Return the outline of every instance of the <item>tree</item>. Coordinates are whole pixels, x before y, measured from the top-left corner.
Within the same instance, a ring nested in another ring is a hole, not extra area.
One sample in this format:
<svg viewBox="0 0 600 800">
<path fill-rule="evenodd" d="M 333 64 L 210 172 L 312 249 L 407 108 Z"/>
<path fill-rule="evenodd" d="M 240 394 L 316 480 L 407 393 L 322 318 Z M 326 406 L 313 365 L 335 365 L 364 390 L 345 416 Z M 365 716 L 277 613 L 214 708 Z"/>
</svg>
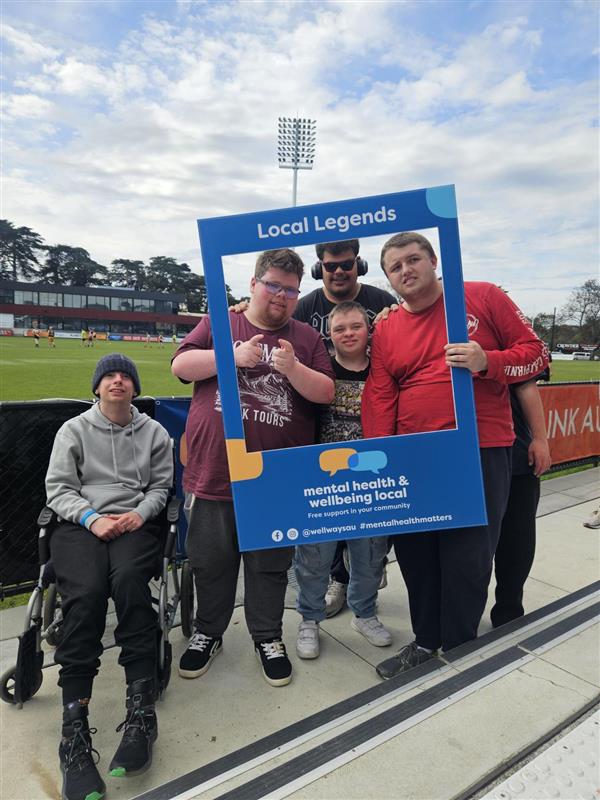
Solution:
<svg viewBox="0 0 600 800">
<path fill-rule="evenodd" d="M 581 286 L 574 289 L 561 312 L 565 320 L 574 320 L 579 328 L 579 341 L 594 344 L 600 342 L 600 282 L 596 279 L 589 279 Z"/>
<path fill-rule="evenodd" d="M 550 340 L 553 324 L 555 324 L 553 313 L 540 313 L 535 316 L 533 320 L 533 328 L 536 334 L 543 340 L 549 342 Z"/>
<path fill-rule="evenodd" d="M 59 244 L 47 248 L 45 263 L 41 266 L 39 274 L 41 279 L 50 283 L 59 284 L 63 282 L 62 276 L 63 274 L 63 265 L 68 259 L 69 252 L 72 248 L 68 246 Z"/>
<path fill-rule="evenodd" d="M 147 268 L 144 262 L 140 260 L 116 259 L 111 262 L 109 277 L 111 285 L 135 289 L 141 291 L 148 288 Z"/>
<path fill-rule="evenodd" d="M 189 287 L 186 296 L 188 304 L 188 309 L 197 313 L 208 313 L 208 301 L 206 283 L 204 275 L 194 275 L 194 285 Z"/>
<path fill-rule="evenodd" d="M 0 275 L 4 278 L 9 278 L 16 281 L 20 278 L 26 279 L 37 277 L 39 261 L 36 252 L 44 250 L 44 240 L 40 235 L 28 227 L 15 228 L 13 224 L 7 220 L 0 220 Z"/>
<path fill-rule="evenodd" d="M 148 273 L 148 288 L 154 291 L 176 294 L 183 294 L 185 298 L 185 304 L 189 312 L 203 313 L 207 312 L 206 291 L 203 277 L 193 273 L 189 265 L 184 262 L 180 263 L 171 257 L 160 256 L 151 258 Z"/>
<path fill-rule="evenodd" d="M 368 281 L 369 285 L 374 286 L 398 298 L 398 294 L 393 288 L 387 280 L 381 279 L 374 279 Z"/>
<path fill-rule="evenodd" d="M 108 269 L 91 259 L 89 253 L 84 248 L 74 247 L 59 244 L 47 248 L 47 255 L 44 265 L 40 268 L 39 275 L 41 279 L 54 284 L 85 286 L 100 286 L 108 284 Z"/>
<path fill-rule="evenodd" d="M 158 256 L 150 259 L 147 275 L 148 290 L 159 292 L 170 292 L 175 293 L 181 290 L 179 288 L 186 272 L 192 272 L 187 264 L 179 264 L 173 257 Z"/>
<path fill-rule="evenodd" d="M 73 259 L 68 263 L 67 283 L 71 285 L 80 286 L 103 286 L 109 284 L 109 272 L 107 268 L 92 259 L 87 251 L 82 248 L 74 248 Z"/>
</svg>

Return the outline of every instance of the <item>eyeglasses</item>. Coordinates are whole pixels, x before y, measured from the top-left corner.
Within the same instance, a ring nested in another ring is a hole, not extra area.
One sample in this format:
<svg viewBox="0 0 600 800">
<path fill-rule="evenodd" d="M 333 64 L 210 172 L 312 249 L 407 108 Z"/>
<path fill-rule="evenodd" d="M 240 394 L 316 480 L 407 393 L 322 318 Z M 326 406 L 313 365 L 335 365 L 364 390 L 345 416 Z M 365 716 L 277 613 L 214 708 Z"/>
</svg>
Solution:
<svg viewBox="0 0 600 800">
<path fill-rule="evenodd" d="M 329 273 L 333 273 L 339 268 L 346 272 L 351 270 L 355 266 L 356 258 L 353 259 L 339 262 L 322 262 L 322 266 L 325 271 Z"/>
<path fill-rule="evenodd" d="M 300 290 L 290 287 L 286 287 L 276 282 L 266 281 L 260 278 L 256 278 L 257 281 L 263 284 L 269 293 L 275 295 L 283 291 L 287 299 L 295 299 L 300 295 Z"/>
</svg>

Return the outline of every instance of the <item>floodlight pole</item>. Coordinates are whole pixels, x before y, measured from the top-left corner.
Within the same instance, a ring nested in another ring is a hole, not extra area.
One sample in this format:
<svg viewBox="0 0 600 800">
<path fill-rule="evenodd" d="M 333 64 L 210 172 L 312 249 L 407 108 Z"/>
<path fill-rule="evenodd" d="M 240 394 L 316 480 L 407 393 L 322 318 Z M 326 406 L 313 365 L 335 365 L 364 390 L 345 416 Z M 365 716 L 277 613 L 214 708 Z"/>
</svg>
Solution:
<svg viewBox="0 0 600 800">
<path fill-rule="evenodd" d="M 303 169 L 312 170 L 315 156 L 316 142 L 316 119 L 278 117 L 278 154 L 279 168 L 293 169 L 292 206 L 295 207 L 297 203 L 297 192 L 298 170 Z"/>
<path fill-rule="evenodd" d="M 292 207 L 296 207 L 297 203 L 297 190 L 298 174 L 298 170 L 296 167 L 293 171 L 293 176 L 292 199 Z"/>
</svg>

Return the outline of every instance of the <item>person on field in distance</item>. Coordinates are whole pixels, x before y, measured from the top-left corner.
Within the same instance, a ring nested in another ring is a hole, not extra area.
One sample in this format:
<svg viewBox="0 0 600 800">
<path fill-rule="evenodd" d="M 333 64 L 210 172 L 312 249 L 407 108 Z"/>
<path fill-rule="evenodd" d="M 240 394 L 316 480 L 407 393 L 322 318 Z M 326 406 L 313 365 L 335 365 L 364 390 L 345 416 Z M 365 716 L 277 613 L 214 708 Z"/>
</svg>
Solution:
<svg viewBox="0 0 600 800">
<path fill-rule="evenodd" d="M 183 341 L 172 359 L 172 373 L 185 382 L 194 382 L 194 391 L 186 426 L 187 460 L 183 481 L 185 491 L 192 494 L 186 549 L 194 575 L 198 605 L 194 632 L 178 666 L 180 676 L 193 679 L 205 673 L 222 647 L 222 638 L 233 613 L 240 561 L 243 556 L 246 621 L 265 680 L 272 686 L 283 686 L 291 681 L 292 667 L 282 640 L 282 622 L 288 570 L 292 562 L 292 546 L 239 553 L 210 323 L 207 315 Z M 294 250 L 280 249 L 259 254 L 250 284 L 250 301 L 245 311 L 230 316 L 247 448 L 248 452 L 315 444 L 317 404 L 330 403 L 334 396 L 333 372 L 327 352 L 318 332 L 292 318 L 298 299 L 304 264 Z"/>
<path fill-rule="evenodd" d="M 293 317 L 307 323 L 320 332 L 332 357 L 335 355 L 330 330 L 330 315 L 339 303 L 351 301 L 359 303 L 366 311 L 371 326 L 378 314 L 386 308 L 397 307 L 397 299 L 390 293 L 377 287 L 359 282 L 359 278 L 368 272 L 368 263 L 359 257 L 360 243 L 358 239 L 335 241 L 315 245 L 317 261 L 312 268 L 312 276 L 324 284 L 301 298 Z M 331 568 L 330 578 L 326 596 L 326 617 L 333 617 L 345 607 L 349 580 L 349 574 L 344 562 L 345 542 L 340 540 L 337 545 Z"/>
<path fill-rule="evenodd" d="M 496 582 L 495 603 L 489 614 L 494 628 L 524 615 L 523 590 L 534 560 L 536 543 L 536 513 L 540 495 L 540 476 L 551 467 L 551 459 L 545 425 L 544 413 L 538 385 L 539 375 L 531 380 L 509 386 L 510 398 L 515 437 L 511 453 L 511 478 L 508 502 L 502 521 L 501 530 L 494 561 L 494 569 Z"/>
<path fill-rule="evenodd" d="M 167 431 L 158 423 L 136 409 L 130 402 L 141 391 L 136 365 L 126 356 L 114 352 L 99 359 L 92 380 L 92 391 L 100 400 L 91 408 L 67 422 L 57 431 L 46 477 L 47 504 L 60 518 L 50 537 L 51 559 L 62 601 L 63 637 L 55 652 L 63 703 L 63 721 L 59 757 L 63 775 L 62 800 L 80 800 L 87 797 L 102 798 L 106 787 L 98 771 L 88 721 L 88 710 L 94 678 L 99 669 L 109 596 L 114 600 L 118 623 L 114 637 L 121 650 L 119 662 L 124 668 L 127 685 L 125 719 L 117 729 L 124 734 L 109 767 L 111 775 L 118 777 L 140 773 L 149 768 L 158 729 L 155 710 L 157 641 L 157 618 L 148 584 L 160 563 L 160 527 L 156 519 L 166 503 L 173 476 L 172 444 Z"/>
<path fill-rule="evenodd" d="M 354 300 L 336 304 L 330 314 L 329 328 L 335 354 L 331 360 L 336 377 L 336 393 L 333 403 L 321 411 L 318 442 L 341 442 L 362 439 L 360 416 L 362 391 L 369 371 L 369 358 L 367 353 L 369 334 L 369 320 L 365 309 Z M 392 641 L 391 634 L 378 619 L 375 612 L 377 595 L 387 551 L 387 536 L 382 537 L 351 539 L 346 542 L 350 565 L 347 595 L 348 603 L 354 615 L 350 626 L 377 647 L 389 646 Z M 312 659 L 319 657 L 319 623 L 326 618 L 325 594 L 327 590 L 331 563 L 336 551 L 337 542 L 331 541 L 297 547 L 294 564 L 298 587 L 297 610 L 301 615 L 296 648 L 299 658 Z"/>
<path fill-rule="evenodd" d="M 503 291 L 491 283 L 465 282 L 465 296 L 469 335 L 468 342 L 447 343 L 443 288 L 436 271 L 437 258 L 429 240 L 416 232 L 396 234 L 383 245 L 380 263 L 391 284 L 404 300 L 399 310 L 377 325 L 372 338 L 371 369 L 362 398 L 362 427 L 366 438 L 450 429 L 455 427 L 450 367 L 467 369 L 472 372 L 488 525 L 457 529 L 397 535 L 393 538 L 396 555 L 407 587 L 414 641 L 377 667 L 380 676 L 388 679 L 435 656 L 439 647 L 445 651 L 475 638 L 486 601 L 493 559 L 508 498 L 511 472 L 511 448 L 514 436 L 507 384 L 523 382 L 524 377 L 535 377 L 547 364 L 546 348 L 533 331 L 524 316 Z"/>
</svg>

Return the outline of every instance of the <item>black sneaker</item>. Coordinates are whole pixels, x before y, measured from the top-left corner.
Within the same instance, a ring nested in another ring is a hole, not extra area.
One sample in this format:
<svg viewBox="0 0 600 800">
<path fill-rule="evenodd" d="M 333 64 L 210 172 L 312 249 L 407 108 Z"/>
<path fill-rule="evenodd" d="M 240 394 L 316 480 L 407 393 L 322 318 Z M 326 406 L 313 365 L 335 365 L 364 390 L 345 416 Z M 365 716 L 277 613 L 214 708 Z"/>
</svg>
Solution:
<svg viewBox="0 0 600 800">
<path fill-rule="evenodd" d="M 88 714 L 87 705 L 81 705 L 79 700 L 64 706 L 62 737 L 59 747 L 60 768 L 63 774 L 62 793 L 62 800 L 100 800 L 105 796 L 106 787 L 97 769 L 99 757 L 98 752 L 91 746 L 91 735 L 97 732 L 95 728 L 89 728 L 87 718 Z"/>
<path fill-rule="evenodd" d="M 292 675 L 292 666 L 287 655 L 285 646 L 280 639 L 271 639 L 261 642 L 255 642 L 254 644 L 257 657 L 261 665 L 262 671 L 266 681 L 273 686 L 282 686 L 290 683 Z"/>
<path fill-rule="evenodd" d="M 388 679 L 392 678 L 437 656 L 437 651 L 429 652 L 417 646 L 416 642 L 413 642 L 403 648 L 394 656 L 382 662 L 376 667 L 376 671 L 381 678 Z"/>
<path fill-rule="evenodd" d="M 197 678 L 203 674 L 208 670 L 213 659 L 222 650 L 222 637 L 213 638 L 196 631 L 191 637 L 186 650 L 181 657 L 179 664 L 179 675 L 185 678 Z"/>
<path fill-rule="evenodd" d="M 126 711 L 126 719 L 116 728 L 117 732 L 123 730 L 123 736 L 120 744 L 110 764 L 110 775 L 114 777 L 121 777 L 138 774 L 146 771 L 150 767 L 152 760 L 152 747 L 158 736 L 158 729 L 154 703 L 155 699 L 154 682 L 152 678 L 144 678 L 132 682 L 127 688 Z"/>
</svg>

